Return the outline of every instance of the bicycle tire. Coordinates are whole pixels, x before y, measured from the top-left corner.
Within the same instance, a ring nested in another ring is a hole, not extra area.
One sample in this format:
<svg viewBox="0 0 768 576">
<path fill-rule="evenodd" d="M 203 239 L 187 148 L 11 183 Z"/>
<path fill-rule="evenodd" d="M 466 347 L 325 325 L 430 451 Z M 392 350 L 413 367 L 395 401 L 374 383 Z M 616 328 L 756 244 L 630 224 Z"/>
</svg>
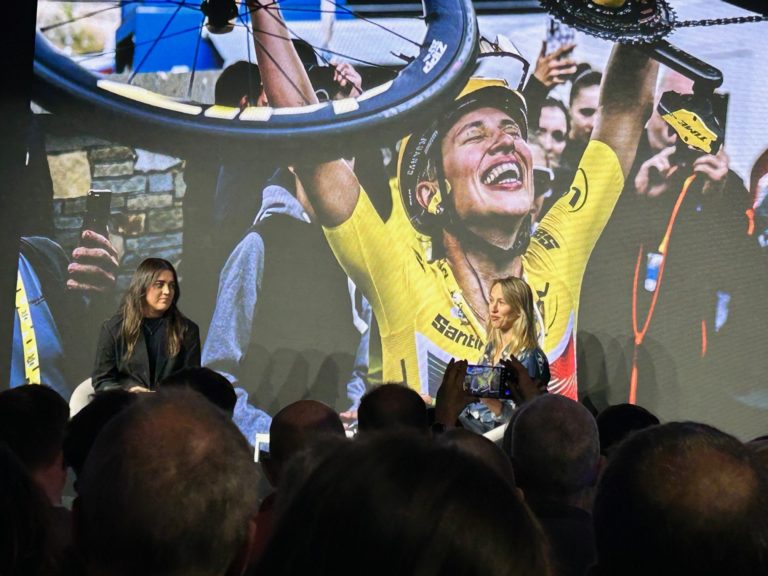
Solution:
<svg viewBox="0 0 768 576">
<path fill-rule="evenodd" d="M 33 90 L 33 99 L 51 112 L 70 120 L 77 130 L 142 147 L 182 155 L 191 148 L 199 151 L 202 142 L 231 152 L 241 150 L 271 154 L 314 151 L 325 157 L 339 157 L 355 146 L 359 136 L 365 136 L 366 142 L 403 137 L 403 127 L 434 106 L 450 101 L 457 94 L 472 71 L 477 51 L 477 26 L 471 0 L 424 0 L 427 29 L 418 57 L 405 66 L 386 89 L 374 89 L 357 98 L 308 107 L 304 110 L 287 113 L 270 109 L 263 114 L 269 118 L 258 121 L 226 120 L 204 116 L 209 106 L 184 104 L 186 111 L 170 110 L 115 93 L 118 88 L 80 66 L 54 48 L 40 32 L 36 32 Z M 161 106 L 168 105 L 169 99 L 162 97 Z M 348 106 L 349 110 L 339 113 L 340 106 Z"/>
</svg>

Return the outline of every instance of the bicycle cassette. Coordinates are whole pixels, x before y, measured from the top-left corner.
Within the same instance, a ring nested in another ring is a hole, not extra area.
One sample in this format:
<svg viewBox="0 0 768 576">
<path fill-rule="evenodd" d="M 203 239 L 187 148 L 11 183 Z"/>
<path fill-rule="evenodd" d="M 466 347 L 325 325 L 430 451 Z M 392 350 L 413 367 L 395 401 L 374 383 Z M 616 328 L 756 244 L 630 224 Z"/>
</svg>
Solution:
<svg viewBox="0 0 768 576">
<path fill-rule="evenodd" d="M 661 39 L 674 29 L 676 16 L 673 8 L 664 0 L 540 0 L 541 5 L 555 18 L 579 31 L 611 41 L 634 44 L 649 44 Z"/>
</svg>

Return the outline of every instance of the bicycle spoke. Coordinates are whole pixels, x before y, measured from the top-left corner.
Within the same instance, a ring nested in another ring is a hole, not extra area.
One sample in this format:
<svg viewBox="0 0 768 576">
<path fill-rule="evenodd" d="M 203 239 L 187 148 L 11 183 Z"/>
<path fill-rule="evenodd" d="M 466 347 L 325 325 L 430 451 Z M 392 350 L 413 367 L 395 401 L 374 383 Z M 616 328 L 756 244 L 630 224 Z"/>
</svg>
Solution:
<svg viewBox="0 0 768 576">
<path fill-rule="evenodd" d="M 175 17 L 185 5 L 185 0 L 182 0 L 168 20 L 158 36 L 154 41 L 137 66 L 135 70 L 133 70 L 128 80 L 128 84 L 132 83 L 136 75 L 154 50 L 162 36 L 170 26 Z"/>
<path fill-rule="evenodd" d="M 160 0 L 144 2 L 140 0 L 124 0 L 115 2 L 108 6 L 43 27 L 40 32 L 47 32 L 131 4 L 166 6 L 171 5 L 177 7 L 158 36 L 150 40 L 134 43 L 135 47 L 150 45 L 149 49 L 132 72 L 127 82 L 132 83 L 157 45 L 162 40 L 189 33 L 195 30 L 201 31 L 205 18 L 199 27 L 185 29 L 169 33 L 167 31 L 173 20 L 182 8 L 196 9 L 198 6 L 192 6 L 185 0 Z M 323 48 L 308 42 L 286 24 L 286 28 L 293 38 L 306 42 L 312 49 L 320 62 L 330 66 L 328 55 L 373 68 L 387 68 L 387 66 L 349 54 L 328 48 Z M 419 43 L 379 23 L 358 14 L 342 5 L 337 4 L 334 0 L 330 0 L 332 5 L 357 18 L 379 28 L 408 43 L 418 47 Z M 336 10 L 283 6 L 280 0 L 276 0 L 254 9 L 267 9 L 280 4 L 281 10 L 289 12 L 322 13 L 335 13 Z M 198 34 L 195 49 L 195 59 L 187 93 L 191 94 L 195 76 L 201 38 Z M 117 53 L 117 48 L 86 55 L 77 60 L 84 62 Z M 242 12 L 238 12 L 238 22 L 233 23 L 235 27 L 244 28 L 246 32 L 246 37 L 252 36 L 253 33 Z M 247 60 L 253 64 L 250 39 L 246 42 Z M 239 5 L 245 5 L 244 1 Z"/>
<path fill-rule="evenodd" d="M 205 24 L 205 15 L 203 15 L 198 31 L 194 54 L 191 74 L 188 85 L 187 95 L 187 99 L 191 100 L 192 92 L 196 71 L 198 57 L 200 45 L 202 38 L 202 29 Z"/>
<path fill-rule="evenodd" d="M 255 65 L 252 59 L 251 48 L 252 50 L 249 34 L 252 34 L 249 23 L 246 22 L 242 13 L 238 9 L 238 20 L 242 23 L 240 24 L 235 23 L 235 26 L 244 26 L 246 33 L 246 48 L 247 60 L 250 66 Z M 254 96 L 258 97 L 258 94 L 254 94 L 254 88 L 251 74 L 249 72 L 248 77 L 248 91 L 247 93 L 249 106 L 251 102 L 256 100 Z M 245 0 L 240 4 L 245 7 Z M 261 86 L 258 86 L 259 92 L 261 91 Z"/>
<path fill-rule="evenodd" d="M 319 50 L 321 52 L 326 52 L 332 55 L 364 65 L 376 68 L 380 68 L 384 69 L 389 67 L 388 66 L 378 63 L 363 59 L 341 52 L 336 51 L 326 48 L 319 48 L 309 43 L 308 43 L 317 55 Z M 257 28 L 256 30 L 270 36 L 277 36 L 268 32 L 264 32 Z M 248 33 L 252 35 L 252 31 L 249 28 Z M 328 59 L 322 59 L 327 63 L 328 63 Z M 301 39 L 297 36 L 298 39 Z"/>
<path fill-rule="evenodd" d="M 140 0 L 129 0 L 126 2 L 117 2 L 113 5 L 78 16 L 40 28 L 40 31 L 44 33 L 57 28 L 70 24 L 75 23 L 90 17 L 119 8 L 126 4 L 136 3 Z"/>
<path fill-rule="evenodd" d="M 329 61 L 322 56 L 322 52 L 325 52 L 356 63 L 375 68 L 387 69 L 389 67 L 385 65 L 371 61 L 359 58 L 355 56 L 327 48 L 320 48 L 308 42 L 307 43 L 315 52 L 315 54 L 322 58 L 324 62 L 329 63 Z M 286 25 L 285 26 L 289 33 L 298 39 L 303 40 L 293 29 Z M 275 37 L 276 35 L 272 33 L 266 32 L 256 28 L 257 31 L 265 34 L 266 35 Z M 249 35 L 252 35 L 253 33 L 249 26 L 245 25 L 246 30 Z M 421 44 L 415 44 L 420 48 Z"/>
<path fill-rule="evenodd" d="M 296 34 L 284 23 L 284 28 L 293 36 L 309 45 L 313 52 L 327 63 L 329 62 L 319 53 L 317 48 L 311 44 L 305 41 Z M 283 75 L 287 78 L 297 93 L 308 105 L 309 103 L 291 78 L 289 78 L 282 68 L 278 68 Z M 273 33 L 264 32 L 256 28 L 255 30 L 263 33 L 268 36 L 284 38 Z M 259 42 L 258 41 L 252 31 L 247 29 L 247 37 L 249 34 L 253 38 L 254 42 Z M 267 50 L 265 50 L 266 55 L 274 62 L 275 60 Z M 249 10 L 249 15 L 252 14 L 253 10 Z M 255 9 L 265 9 L 263 6 Z M 250 61 L 250 52 L 249 54 L 249 63 Z M 249 42 L 247 46 L 251 46 Z M 249 84 L 250 82 L 250 74 L 249 76 Z"/>
<path fill-rule="evenodd" d="M 199 26 L 195 26 L 184 29 L 163 35 L 153 39 L 135 43 L 134 46 L 142 46 L 154 43 L 158 40 L 163 40 L 186 34 L 188 34 L 193 31 L 199 30 Z M 83 62 L 104 56 L 117 54 L 117 49 L 105 51 L 96 53 L 92 53 L 82 57 L 78 58 L 78 62 Z"/>
<path fill-rule="evenodd" d="M 345 12 L 357 18 L 381 29 L 419 48 L 422 47 L 420 43 L 409 38 L 375 21 L 365 17 L 351 10 L 342 4 L 338 4 L 333 0 L 329 0 L 330 3 Z"/>
</svg>

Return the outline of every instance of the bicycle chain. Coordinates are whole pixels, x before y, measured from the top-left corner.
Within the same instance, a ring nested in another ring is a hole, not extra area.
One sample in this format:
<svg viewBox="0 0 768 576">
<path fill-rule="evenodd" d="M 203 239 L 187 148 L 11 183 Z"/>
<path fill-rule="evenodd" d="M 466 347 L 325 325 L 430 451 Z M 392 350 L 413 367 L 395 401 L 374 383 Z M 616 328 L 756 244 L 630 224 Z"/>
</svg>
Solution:
<svg viewBox="0 0 768 576">
<path fill-rule="evenodd" d="M 721 18 L 694 20 L 687 20 L 676 22 L 671 26 L 674 28 L 699 27 L 709 27 L 711 26 L 750 23 L 754 23 L 768 21 L 768 16 L 756 15 L 748 16 Z"/>
<path fill-rule="evenodd" d="M 540 0 L 540 4 L 556 19 L 585 33 L 607 40 L 638 45 L 644 45 L 658 41 L 674 30 L 680 28 L 703 27 L 768 21 L 768 16 L 756 15 L 749 16 L 677 21 L 675 9 L 665 0 L 655 0 L 655 14 L 643 22 L 612 18 L 609 10 L 589 2 L 575 3 L 570 0 Z M 632 10 L 632 6 L 628 6 L 622 11 L 626 15 Z M 621 10 L 616 14 L 622 14 Z"/>
</svg>

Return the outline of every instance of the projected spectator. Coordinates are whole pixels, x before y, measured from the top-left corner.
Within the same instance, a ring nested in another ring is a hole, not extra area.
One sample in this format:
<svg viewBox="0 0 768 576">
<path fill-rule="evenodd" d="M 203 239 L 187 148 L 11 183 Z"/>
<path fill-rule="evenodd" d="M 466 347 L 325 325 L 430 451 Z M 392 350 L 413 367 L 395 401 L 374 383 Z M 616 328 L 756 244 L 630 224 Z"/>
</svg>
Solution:
<svg viewBox="0 0 768 576">
<path fill-rule="evenodd" d="M 221 269 L 216 304 L 203 350 L 203 363 L 226 377 L 239 389 L 235 420 L 248 439 L 269 428 L 269 415 L 307 393 L 340 409 L 350 408 L 349 419 L 354 419 L 357 405 L 366 388 L 371 311 L 366 301 L 354 290 L 324 241 L 319 227 L 313 224 L 314 213 L 301 184 L 289 168 L 278 168 L 262 187 L 260 178 L 252 177 L 255 162 L 250 158 L 242 163 L 227 163 L 220 171 L 216 197 L 223 203 L 240 206 L 232 218 L 222 216 L 230 235 L 234 232 L 239 236 Z M 350 63 L 334 63 L 330 66 L 318 66 L 316 54 L 308 44 L 294 40 L 303 67 L 314 80 L 317 97 L 336 99 L 359 93 L 362 79 Z M 228 105 L 244 105 L 248 86 L 261 86 L 260 70 L 255 65 L 239 63 L 222 72 L 216 91 Z M 255 211 L 242 206 L 244 193 L 259 198 Z M 259 106 L 267 103 L 266 93 L 259 87 Z M 256 162 L 257 170 L 263 170 L 262 163 Z M 257 409 L 247 401 L 259 403 Z"/>
<path fill-rule="evenodd" d="M 235 421 L 248 438 L 269 428 L 269 413 L 273 413 L 300 397 L 308 395 L 340 408 L 348 408 L 347 389 L 354 408 L 366 389 L 370 311 L 366 302 L 352 290 L 348 279 L 324 241 L 321 228 L 313 223 L 314 214 L 301 182 L 290 169 L 280 169 L 263 190 L 263 202 L 254 224 L 232 252 L 222 270 L 216 306 L 203 351 L 203 364 L 227 377 L 238 388 L 239 406 L 235 411 Z M 244 403 L 249 396 L 263 411 Z"/>
<path fill-rule="evenodd" d="M 574 78 L 571 89 L 569 101 L 569 109 L 570 127 L 566 157 L 568 162 L 575 167 L 589 141 L 596 122 L 602 78 L 602 73 L 595 70 L 588 69 Z"/>
<path fill-rule="evenodd" d="M 98 330 L 97 323 L 88 320 L 93 316 L 98 316 L 108 303 L 115 283 L 115 273 L 118 265 L 117 252 L 107 237 L 87 229 L 81 236 L 81 246 L 75 248 L 69 259 L 59 244 L 48 238 L 32 236 L 21 238 L 17 274 L 16 313 L 14 317 L 10 386 L 45 383 L 68 400 L 76 385 L 89 375 L 83 368 L 92 364 L 91 352 Z"/>
<path fill-rule="evenodd" d="M 534 134 L 534 141 L 544 150 L 547 167 L 558 167 L 566 145 L 566 140 L 570 131 L 569 112 L 562 102 L 553 98 L 547 98 L 542 106 L 536 130 Z"/>
<path fill-rule="evenodd" d="M 552 365 L 551 390 L 576 397 L 574 334 L 581 278 L 587 258 L 617 199 L 624 174 L 629 168 L 652 96 L 654 66 L 635 50 L 620 47 L 614 52 L 601 102 L 602 115 L 574 186 L 541 222 L 530 242 L 530 213 L 533 200 L 531 155 L 526 143 L 527 123 L 522 96 L 498 80 L 473 79 L 448 111 L 427 128 L 401 143 L 400 190 L 412 220 L 398 207 L 384 223 L 346 161 L 301 167 L 308 195 L 336 257 L 372 305 L 381 332 L 384 380 L 405 381 L 414 389 L 434 395 L 449 357 L 475 357 L 484 347 L 487 298 L 493 278 L 524 275 L 534 291 L 547 328 L 543 348 Z M 273 18 L 275 10 L 263 9 L 254 12 L 257 55 L 267 49 L 280 66 L 262 63 L 262 76 L 270 102 L 283 107 L 313 101 L 311 86 L 278 21 Z M 427 252 L 414 233 L 411 223 L 431 232 L 431 249 Z"/>
<path fill-rule="evenodd" d="M 126 380 L 130 381 L 126 386 L 132 391 L 145 391 L 154 389 L 160 380 L 181 369 L 200 365 L 200 348 L 198 326 L 183 315 L 177 307 L 180 293 L 176 271 L 170 262 L 157 258 L 148 258 L 139 265 L 133 277 L 117 314 L 103 324 L 97 348 L 92 384 L 97 391 L 122 386 Z"/>
<path fill-rule="evenodd" d="M 528 106 L 528 113 L 531 123 L 531 130 L 535 131 L 538 127 L 537 122 L 540 116 L 540 112 L 546 101 L 550 92 L 555 88 L 567 82 L 578 69 L 576 61 L 571 57 L 577 44 L 570 42 L 557 46 L 551 46 L 552 50 L 545 39 L 536 61 L 533 74 L 528 80 L 523 90 L 524 97 Z"/>
<path fill-rule="evenodd" d="M 610 382 L 593 378 L 594 390 L 611 386 L 610 403 L 636 401 L 664 419 L 665 413 L 680 413 L 714 422 L 737 406 L 752 407 L 756 418 L 761 418 L 765 395 L 759 391 L 767 369 L 760 342 L 768 317 L 768 302 L 763 296 L 767 278 L 764 258 L 753 238 L 748 236 L 750 197 L 739 177 L 729 169 L 729 158 L 724 148 L 715 155 L 676 149 L 677 135 L 655 110 L 639 146 L 635 161 L 613 215 L 590 260 L 583 289 L 581 329 L 596 336 L 608 347 L 621 346 L 606 361 Z M 669 89 L 684 94 L 692 92 L 692 81 L 673 71 L 665 71 L 657 91 L 657 100 Z M 699 400 L 704 398 L 717 409 L 703 407 Z"/>
<path fill-rule="evenodd" d="M 529 139 L 534 165 L 534 184 L 535 194 L 533 218 L 535 227 L 558 199 L 567 192 L 573 175 L 572 171 L 561 165 L 563 153 L 565 149 L 570 128 L 569 113 L 567 108 L 558 99 L 548 98 L 543 103 L 538 121 L 538 126 Z"/>
<path fill-rule="evenodd" d="M 752 168 L 750 179 L 750 194 L 752 201 L 752 205 L 748 212 L 750 223 L 749 233 L 756 236 L 759 243 L 762 248 L 768 248 L 768 150 L 767 148 L 755 162 Z"/>
</svg>

